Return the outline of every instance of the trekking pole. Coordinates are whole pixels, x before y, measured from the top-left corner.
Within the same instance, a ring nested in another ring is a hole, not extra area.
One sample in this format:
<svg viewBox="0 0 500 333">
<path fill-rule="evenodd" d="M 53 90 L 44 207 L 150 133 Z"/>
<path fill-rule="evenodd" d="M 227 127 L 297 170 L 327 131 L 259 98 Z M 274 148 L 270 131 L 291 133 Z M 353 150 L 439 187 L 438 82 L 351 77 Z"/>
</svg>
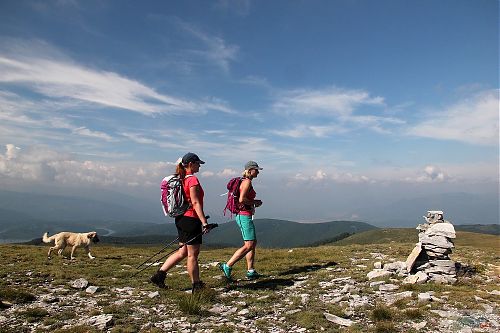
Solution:
<svg viewBox="0 0 500 333">
<path fill-rule="evenodd" d="M 202 233 L 199 234 L 194 237 L 181 245 L 177 248 L 168 253 L 155 261 L 160 261 L 167 257 L 173 253 L 181 249 L 185 245 L 189 245 L 190 241 L 191 242 L 198 237 L 202 236 L 204 234 L 203 230 Z M 135 277 L 135 276 L 143 271 L 148 268 L 152 266 L 155 263 L 151 263 L 135 273 L 130 277 Z M 213 224 L 207 224 L 208 231 L 209 230 L 211 230 L 219 226 L 215 223 Z"/>
<path fill-rule="evenodd" d="M 177 241 L 178 241 L 179 237 L 177 237 L 163 248 L 152 256 L 147 259 L 142 263 L 135 268 L 138 269 L 148 261 L 155 257 L 155 256 L 159 254 L 169 247 L 171 245 Z"/>
</svg>

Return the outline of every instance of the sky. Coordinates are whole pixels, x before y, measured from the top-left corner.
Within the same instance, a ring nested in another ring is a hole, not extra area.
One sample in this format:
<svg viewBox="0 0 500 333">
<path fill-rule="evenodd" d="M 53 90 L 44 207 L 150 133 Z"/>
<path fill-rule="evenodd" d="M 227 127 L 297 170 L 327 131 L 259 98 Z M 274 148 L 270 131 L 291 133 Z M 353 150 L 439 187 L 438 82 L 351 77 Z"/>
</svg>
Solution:
<svg viewBox="0 0 500 333">
<path fill-rule="evenodd" d="M 88 193 L 108 191 L 124 192 L 141 200 L 157 200 L 160 180 L 171 172 L 175 161 L 187 152 L 196 152 L 205 163 L 198 174 L 206 193 L 206 209 L 217 216 L 223 211 L 225 186 L 229 178 L 240 174 L 246 161 L 255 159 L 264 170 L 253 183 L 264 204 L 257 212 L 258 216 L 309 222 L 345 218 L 370 221 L 369 207 L 383 207 L 414 198 L 429 198 L 429 209 L 437 209 L 430 197 L 455 193 L 488 198 L 492 204 L 477 210 L 489 210 L 489 222 L 498 223 L 499 155 L 499 3 L 495 0 L 398 1 L 394 0 L 270 1 L 237 0 L 201 1 L 151 1 L 5 0 L 0 2 L 0 186 L 7 190 L 26 191 L 35 188 L 54 193 L 75 193 L 75 188 L 85 188 Z"/>
</svg>

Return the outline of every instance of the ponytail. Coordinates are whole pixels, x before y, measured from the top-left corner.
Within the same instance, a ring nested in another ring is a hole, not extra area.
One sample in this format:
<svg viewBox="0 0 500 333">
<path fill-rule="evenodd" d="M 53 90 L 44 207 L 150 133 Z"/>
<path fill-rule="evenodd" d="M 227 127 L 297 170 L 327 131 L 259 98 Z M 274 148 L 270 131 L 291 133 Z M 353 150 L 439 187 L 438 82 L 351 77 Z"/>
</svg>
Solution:
<svg viewBox="0 0 500 333">
<path fill-rule="evenodd" d="M 177 164 L 176 169 L 176 174 L 182 179 L 184 179 L 186 175 L 186 171 L 184 166 L 181 161 L 180 163 Z"/>
</svg>

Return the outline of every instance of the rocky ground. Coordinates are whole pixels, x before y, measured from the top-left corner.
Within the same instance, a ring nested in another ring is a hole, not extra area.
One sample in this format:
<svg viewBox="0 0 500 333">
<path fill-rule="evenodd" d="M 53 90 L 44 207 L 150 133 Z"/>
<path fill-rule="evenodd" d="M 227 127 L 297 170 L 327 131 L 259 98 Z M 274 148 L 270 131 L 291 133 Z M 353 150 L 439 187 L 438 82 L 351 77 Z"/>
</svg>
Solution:
<svg viewBox="0 0 500 333">
<path fill-rule="evenodd" d="M 482 270 L 462 270 L 455 285 L 426 284 L 412 285 L 403 283 L 404 276 L 395 272 L 390 276 L 368 279 L 367 274 L 381 262 L 397 261 L 386 253 L 354 251 L 344 262 L 325 261 L 295 266 L 289 269 L 271 270 L 271 274 L 254 281 L 241 280 L 229 283 L 222 278 L 214 260 L 202 263 L 202 274 L 210 289 L 192 297 L 185 283 L 176 286 L 171 283 L 186 280 L 186 273 L 181 265 L 166 278 L 173 287 L 169 290 L 158 290 L 143 276 L 128 285 L 127 281 L 111 270 L 90 279 L 84 270 L 78 277 L 79 269 L 73 270 L 70 278 L 52 273 L 48 275 L 44 268 L 53 263 L 44 263 L 30 269 L 18 270 L 18 263 L 12 262 L 2 268 L 2 308 L 0 312 L 0 332 L 82 332 L 97 331 L 120 332 L 353 332 L 500 332 L 500 295 L 498 267 L 487 263 Z M 13 300 L 16 291 L 26 293 L 28 301 L 8 300 L 9 291 Z M 128 264 L 116 264 L 118 271 L 127 272 L 133 268 Z M 58 269 L 77 266 L 68 260 L 62 262 Z M 277 253 L 264 253 L 260 260 L 264 261 Z M 294 250 L 289 250 L 287 254 L 291 259 Z M 79 265 L 86 266 L 83 256 Z"/>
</svg>

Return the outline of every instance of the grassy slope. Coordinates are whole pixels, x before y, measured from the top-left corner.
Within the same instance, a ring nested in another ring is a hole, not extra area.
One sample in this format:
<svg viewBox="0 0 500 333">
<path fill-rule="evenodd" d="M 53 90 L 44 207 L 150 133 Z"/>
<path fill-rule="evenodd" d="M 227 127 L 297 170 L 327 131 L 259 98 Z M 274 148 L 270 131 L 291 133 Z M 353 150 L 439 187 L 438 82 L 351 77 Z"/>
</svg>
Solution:
<svg viewBox="0 0 500 333">
<path fill-rule="evenodd" d="M 309 332 L 321 332 L 321 326 L 332 332 L 375 332 L 377 323 L 370 322 L 373 306 L 356 309 L 351 318 L 364 324 L 340 330 L 334 325 L 326 321 L 322 314 L 326 311 L 347 317 L 348 308 L 318 301 L 325 290 L 318 285 L 336 278 L 349 276 L 360 283 L 359 295 L 372 295 L 373 291 L 366 281 L 366 274 L 373 266 L 374 259 L 369 253 L 379 252 L 397 260 L 404 260 L 411 250 L 416 237 L 414 229 L 373 230 L 352 237 L 364 242 L 343 246 L 323 246 L 311 248 L 279 249 L 266 249 L 258 248 L 255 267 L 268 276 L 255 283 L 244 281 L 227 289 L 222 289 L 227 285 L 220 278 L 221 273 L 212 263 L 230 258 L 235 249 L 203 250 L 200 256 L 201 274 L 206 283 L 217 291 L 201 306 L 207 309 L 216 303 L 238 307 L 238 311 L 247 308 L 251 311 L 247 316 L 250 326 L 256 326 L 262 331 L 268 331 L 277 325 L 285 330 L 293 331 L 301 327 L 309 328 Z M 98 244 L 91 250 L 97 258 L 91 262 L 79 248 L 76 260 L 71 262 L 58 257 L 48 261 L 46 257 L 47 246 L 0 245 L 0 298 L 5 299 L 26 296 L 15 294 L 14 289 L 36 295 L 49 291 L 47 283 L 67 289 L 69 281 L 82 277 L 102 289 L 93 296 L 80 292 L 81 297 L 97 301 L 97 305 L 75 309 L 69 304 L 56 305 L 56 310 L 50 310 L 50 314 L 36 313 L 29 319 L 44 325 L 52 330 L 57 329 L 76 310 L 83 317 L 105 313 L 113 314 L 115 321 L 114 331 L 135 332 L 143 325 L 149 322 L 160 322 L 176 317 L 187 317 L 191 323 L 205 323 L 208 313 L 203 311 L 196 314 L 184 314 L 180 301 L 187 297 L 184 290 L 190 286 L 182 266 L 174 268 L 169 275 L 167 282 L 173 289 L 161 292 L 159 297 L 151 299 L 144 295 L 157 289 L 146 281 L 155 268 L 131 278 L 134 268 L 157 250 L 150 247 L 122 247 Z M 460 232 L 453 256 L 455 260 L 468 264 L 482 272 L 487 271 L 489 262 L 498 265 L 499 250 L 498 237 Z M 438 297 L 445 295 L 449 298 L 448 304 L 433 303 L 433 309 L 453 306 L 465 309 L 475 309 L 479 306 L 474 298 L 477 295 L 488 300 L 491 296 L 485 290 L 497 289 L 495 282 L 488 284 L 481 278 L 477 277 L 452 286 L 438 286 L 433 284 L 411 287 L 416 291 L 435 291 Z M 409 331 L 401 324 L 412 321 L 404 312 L 405 304 L 390 309 L 394 319 L 392 332 Z M 113 305 L 120 295 L 113 288 L 135 287 L 133 298 L 122 306 Z M 426 314 L 427 327 L 431 332 L 433 323 L 442 321 L 438 318 L 433 319 L 425 305 L 414 302 L 409 305 Z M 27 310 L 18 309 L 13 316 L 12 331 L 26 323 Z M 287 315 L 285 321 L 279 322 L 261 318 L 272 315 L 279 308 L 281 312 L 299 309 L 298 313 Z M 161 306 L 166 308 L 159 314 L 152 312 L 146 315 L 132 314 L 129 309 L 139 306 L 149 309 Z M 303 283 L 299 293 L 306 293 L 311 296 L 305 304 L 292 290 L 284 289 L 298 282 Z M 239 262 L 234 268 L 234 276 L 240 279 L 244 277 L 244 262 Z M 234 314 L 223 317 L 230 323 L 240 323 L 242 318 Z M 233 332 L 232 326 L 226 324 L 221 328 L 214 327 L 214 332 Z M 368 244 L 366 240 L 369 234 L 376 237 L 377 243 Z M 58 291 L 61 297 L 74 291 Z M 229 296 L 231 291 L 240 292 L 241 296 Z M 10 300 L 15 303 L 28 301 Z"/>
<path fill-rule="evenodd" d="M 334 243 L 333 245 L 371 244 L 398 243 L 414 243 L 418 242 L 418 231 L 413 228 L 391 228 L 387 229 L 383 229 L 371 230 L 356 234 Z M 493 247 L 500 248 L 500 237 L 495 235 L 482 234 L 464 231 L 456 231 L 456 238 L 454 242 L 456 247 L 465 246 L 470 246 L 482 248 L 486 248 Z"/>
</svg>

